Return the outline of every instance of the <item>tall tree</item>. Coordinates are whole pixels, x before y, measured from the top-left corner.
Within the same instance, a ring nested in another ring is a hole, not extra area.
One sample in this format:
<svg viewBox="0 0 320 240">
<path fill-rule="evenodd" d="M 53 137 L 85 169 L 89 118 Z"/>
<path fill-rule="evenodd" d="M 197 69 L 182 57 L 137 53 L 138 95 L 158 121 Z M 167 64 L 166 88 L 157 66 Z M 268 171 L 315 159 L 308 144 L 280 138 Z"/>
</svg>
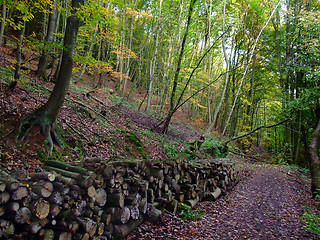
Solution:
<svg viewBox="0 0 320 240">
<path fill-rule="evenodd" d="M 38 76 L 42 78 L 46 78 L 46 72 L 48 59 L 48 55 L 50 51 L 51 47 L 50 45 L 52 44 L 54 35 L 55 28 L 55 24 L 57 19 L 58 10 L 57 12 L 57 0 L 53 0 L 53 7 L 50 13 L 49 18 L 46 36 L 45 39 L 44 48 L 43 48 L 41 56 L 39 60 L 37 72 Z"/>
<path fill-rule="evenodd" d="M 7 3 L 3 2 L 1 8 L 2 6 L 2 16 L 0 24 L 0 47 L 2 44 L 3 38 L 6 22 L 6 13 L 7 11 L 6 4 Z"/>
<path fill-rule="evenodd" d="M 170 108 L 165 120 L 162 132 L 165 133 L 168 131 L 168 128 L 173 115 L 175 111 L 174 112 L 175 106 L 175 99 L 180 71 L 181 67 L 181 62 L 184 55 L 185 46 L 191 23 L 191 20 L 194 9 L 195 4 L 197 0 L 191 0 L 190 3 L 189 8 L 187 21 L 186 25 L 186 29 L 182 40 L 180 53 L 178 58 L 177 67 L 174 76 L 173 82 L 173 86 L 170 99 Z"/>
<path fill-rule="evenodd" d="M 60 72 L 58 76 L 57 81 L 51 94 L 48 100 L 44 105 L 37 109 L 25 118 L 23 120 L 20 126 L 19 136 L 24 138 L 28 131 L 32 128 L 37 125 L 41 126 L 42 133 L 44 134 L 49 145 L 49 153 L 51 153 L 53 149 L 53 144 L 55 143 L 62 147 L 62 145 L 56 132 L 57 127 L 56 122 L 58 115 L 60 109 L 64 101 L 65 96 L 68 90 L 72 74 L 73 62 L 73 57 L 76 44 L 76 40 L 79 26 L 79 19 L 76 12 L 79 7 L 84 4 L 84 0 L 72 0 L 72 14 L 68 18 L 65 32 L 63 53 Z"/>
</svg>

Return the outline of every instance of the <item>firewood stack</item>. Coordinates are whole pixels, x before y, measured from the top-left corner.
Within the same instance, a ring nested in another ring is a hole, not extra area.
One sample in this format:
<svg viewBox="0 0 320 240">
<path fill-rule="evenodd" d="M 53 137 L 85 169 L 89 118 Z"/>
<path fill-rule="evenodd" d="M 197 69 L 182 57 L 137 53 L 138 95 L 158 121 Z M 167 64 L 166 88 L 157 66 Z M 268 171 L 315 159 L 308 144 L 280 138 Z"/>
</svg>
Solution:
<svg viewBox="0 0 320 240">
<path fill-rule="evenodd" d="M 153 162 L 145 160 L 125 160 L 107 161 L 100 158 L 93 158 L 83 161 L 82 167 L 56 161 L 46 161 L 44 167 L 45 171 L 38 173 L 32 173 L 18 180 L 0 169 L 0 238 L 41 239 L 49 240 L 54 239 L 110 239 L 113 233 L 123 237 L 127 235 L 145 219 L 154 223 L 161 222 L 163 208 L 175 214 L 178 202 L 183 202 L 193 207 L 200 201 L 207 200 L 216 200 L 220 195 L 233 187 L 237 181 L 237 174 L 232 163 L 225 159 L 193 162 L 166 161 L 160 162 Z"/>
</svg>

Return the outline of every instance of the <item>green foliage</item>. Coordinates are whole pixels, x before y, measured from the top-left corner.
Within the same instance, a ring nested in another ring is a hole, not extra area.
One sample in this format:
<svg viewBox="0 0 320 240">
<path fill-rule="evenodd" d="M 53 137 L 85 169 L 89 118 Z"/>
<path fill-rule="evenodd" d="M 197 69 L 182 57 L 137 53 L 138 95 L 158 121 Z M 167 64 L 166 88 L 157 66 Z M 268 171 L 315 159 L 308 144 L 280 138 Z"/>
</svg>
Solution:
<svg viewBox="0 0 320 240">
<path fill-rule="evenodd" d="M 300 218 L 301 221 L 304 229 L 310 232 L 320 235 L 320 217 L 319 213 L 314 210 L 311 210 L 307 208 L 306 211 Z"/>
<path fill-rule="evenodd" d="M 204 142 L 201 147 L 201 149 L 204 149 L 206 153 L 208 153 L 212 155 L 214 157 L 226 157 L 228 153 L 227 152 L 225 149 L 225 147 L 215 138 L 206 138 Z"/>
<path fill-rule="evenodd" d="M 42 162 L 49 160 L 55 160 L 64 161 L 63 155 L 61 151 L 56 150 L 52 151 L 51 155 L 48 154 L 48 151 L 46 151 L 43 149 L 39 148 L 37 151 L 37 158 Z"/>
<path fill-rule="evenodd" d="M 177 157 L 179 152 L 176 146 L 172 144 L 166 144 L 165 143 L 164 148 L 167 154 L 170 158 L 175 158 Z"/>
<path fill-rule="evenodd" d="M 140 152 L 143 157 L 148 158 L 148 156 L 141 141 L 136 134 L 130 131 L 129 131 L 122 129 L 116 129 L 117 132 L 120 132 L 125 134 L 127 141 L 135 145 L 137 150 Z M 126 144 L 125 149 L 128 151 L 130 151 L 129 145 L 128 147 Z"/>
<path fill-rule="evenodd" d="M 191 220 L 200 220 L 200 216 L 203 215 L 204 211 L 202 209 L 194 210 L 189 206 L 183 203 L 179 202 L 178 205 L 178 211 L 179 215 L 182 219 Z"/>
<path fill-rule="evenodd" d="M 291 162 L 290 153 L 291 144 L 287 143 L 281 148 L 283 149 L 279 152 L 274 154 L 275 156 L 273 160 L 275 164 L 286 165 Z"/>
<path fill-rule="evenodd" d="M 199 152 L 195 150 L 193 151 L 190 149 L 187 148 L 183 149 L 183 152 L 186 156 L 189 161 L 196 160 L 197 156 L 197 152 Z"/>
<path fill-rule="evenodd" d="M 310 170 L 306 168 L 304 168 L 300 166 L 293 164 L 289 166 L 291 167 L 291 168 L 295 170 L 297 170 L 303 173 L 304 175 L 309 176 L 310 176 Z"/>
<path fill-rule="evenodd" d="M 12 70 L 6 67 L 0 67 L 0 79 L 2 82 L 6 82 L 7 84 L 9 83 L 8 80 L 13 79 L 14 73 Z"/>
</svg>

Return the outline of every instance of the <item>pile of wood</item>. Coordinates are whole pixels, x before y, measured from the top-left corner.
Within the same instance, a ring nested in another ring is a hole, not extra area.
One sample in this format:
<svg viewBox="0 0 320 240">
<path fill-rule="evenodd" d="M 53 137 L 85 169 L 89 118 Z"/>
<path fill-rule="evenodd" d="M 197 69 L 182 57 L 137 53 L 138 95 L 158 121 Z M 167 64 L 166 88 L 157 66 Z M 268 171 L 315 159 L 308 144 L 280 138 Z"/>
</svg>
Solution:
<svg viewBox="0 0 320 240">
<path fill-rule="evenodd" d="M 221 194 L 233 187 L 237 180 L 237 174 L 232 164 L 227 159 L 193 162 L 180 162 L 176 161 L 154 162 L 143 160 L 127 160 L 107 161 L 100 158 L 90 158 L 77 166 L 55 161 L 45 161 L 44 172 L 30 174 L 17 179 L 2 171 L 0 173 L 0 238 L 41 239 L 110 239 L 114 233 L 123 238 L 146 219 L 154 223 L 160 222 L 162 217 L 163 209 L 176 214 L 178 202 L 183 202 L 193 207 L 200 201 L 207 199 L 214 200 Z"/>
</svg>

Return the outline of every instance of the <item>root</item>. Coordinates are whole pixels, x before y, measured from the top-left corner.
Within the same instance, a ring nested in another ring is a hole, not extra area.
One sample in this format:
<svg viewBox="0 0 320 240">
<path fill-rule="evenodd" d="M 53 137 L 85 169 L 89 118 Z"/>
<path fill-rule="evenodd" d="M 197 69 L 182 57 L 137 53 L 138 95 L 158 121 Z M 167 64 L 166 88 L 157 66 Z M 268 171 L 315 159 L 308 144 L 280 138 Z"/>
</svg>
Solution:
<svg viewBox="0 0 320 240">
<path fill-rule="evenodd" d="M 19 138 L 23 141 L 31 129 L 32 129 L 36 126 L 40 126 L 41 128 L 41 134 L 45 136 L 48 147 L 49 147 L 48 154 L 51 155 L 55 143 L 59 147 L 63 148 L 63 145 L 56 131 L 57 129 L 55 122 L 57 121 L 53 120 L 52 120 L 41 111 L 41 108 L 35 111 L 29 115 L 24 119 L 22 121 L 20 125 L 19 130 L 17 137 L 19 140 Z"/>
</svg>

